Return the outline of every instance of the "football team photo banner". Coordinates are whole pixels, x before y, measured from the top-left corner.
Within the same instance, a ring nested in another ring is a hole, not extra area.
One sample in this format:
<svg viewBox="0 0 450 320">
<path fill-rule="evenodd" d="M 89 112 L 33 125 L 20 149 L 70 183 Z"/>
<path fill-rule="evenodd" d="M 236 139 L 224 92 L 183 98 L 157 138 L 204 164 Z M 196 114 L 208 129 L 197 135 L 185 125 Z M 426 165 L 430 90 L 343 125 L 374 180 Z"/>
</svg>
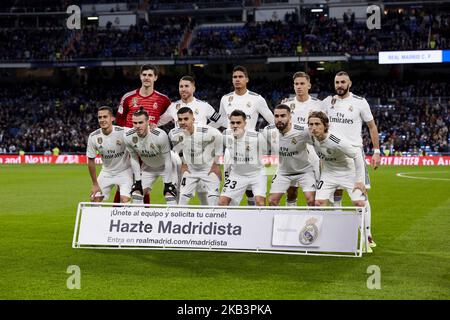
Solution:
<svg viewBox="0 0 450 320">
<path fill-rule="evenodd" d="M 359 230 L 363 230 L 363 208 L 347 207 L 339 209 L 333 208 L 289 207 L 223 207 L 179 206 L 128 204 L 121 205 L 109 203 L 96 203 L 82 202 L 78 207 L 72 248 L 164 249 L 187 250 L 236 251 L 278 253 L 362 256 L 362 238 L 359 234 Z"/>
</svg>

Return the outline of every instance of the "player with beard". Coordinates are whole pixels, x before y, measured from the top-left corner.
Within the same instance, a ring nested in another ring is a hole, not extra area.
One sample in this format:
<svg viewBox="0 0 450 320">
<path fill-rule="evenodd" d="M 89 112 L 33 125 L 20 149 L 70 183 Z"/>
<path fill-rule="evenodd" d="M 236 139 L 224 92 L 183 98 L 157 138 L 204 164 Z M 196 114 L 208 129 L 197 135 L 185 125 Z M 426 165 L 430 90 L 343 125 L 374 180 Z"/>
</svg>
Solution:
<svg viewBox="0 0 450 320">
<path fill-rule="evenodd" d="M 291 110 L 286 104 L 279 104 L 274 110 L 275 125 L 268 126 L 264 129 L 263 134 L 273 153 L 279 157 L 279 164 L 278 169 L 272 180 L 269 198 L 269 206 L 278 206 L 282 196 L 291 186 L 301 186 L 307 202 L 308 206 L 314 206 L 316 185 L 316 178 L 311 164 L 308 157 L 307 144 L 312 142 L 307 128 L 298 124 L 293 124 L 291 120 Z"/>
<path fill-rule="evenodd" d="M 352 83 L 347 72 L 341 71 L 336 74 L 334 81 L 336 95 L 327 97 L 323 102 L 323 108 L 325 109 L 330 121 L 330 130 L 344 138 L 357 144 L 361 149 L 363 154 L 362 124 L 366 123 L 368 127 L 374 151 L 371 164 L 375 170 L 380 164 L 380 155 L 378 129 L 376 125 L 368 103 L 365 98 L 353 94 L 350 90 Z M 366 202 L 367 210 L 365 217 L 366 232 L 369 244 L 372 248 L 376 246 L 371 233 L 371 210 L 368 198 Z M 342 190 L 335 194 L 334 205 L 341 206 Z M 367 167 L 365 169 L 365 185 L 368 190 L 370 187 L 370 182 Z"/>
</svg>

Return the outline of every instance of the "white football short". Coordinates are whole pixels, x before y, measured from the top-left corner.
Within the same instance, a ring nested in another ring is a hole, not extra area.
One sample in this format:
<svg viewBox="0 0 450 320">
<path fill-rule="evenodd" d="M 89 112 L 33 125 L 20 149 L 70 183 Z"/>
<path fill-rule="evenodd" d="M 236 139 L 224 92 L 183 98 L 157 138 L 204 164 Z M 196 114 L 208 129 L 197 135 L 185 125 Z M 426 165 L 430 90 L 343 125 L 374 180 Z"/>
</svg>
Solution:
<svg viewBox="0 0 450 320">
<path fill-rule="evenodd" d="M 240 202 L 246 190 L 252 190 L 254 195 L 255 196 L 266 197 L 267 187 L 267 177 L 263 171 L 257 174 L 250 176 L 240 176 L 234 175 L 232 171 L 225 181 L 222 191 L 221 195 L 226 197 L 231 198 L 231 205 L 239 205 Z"/>
<path fill-rule="evenodd" d="M 316 191 L 316 181 L 315 174 L 312 170 L 300 174 L 292 175 L 285 175 L 277 173 L 272 179 L 272 182 L 270 192 L 272 194 L 276 193 L 280 193 L 284 194 L 290 187 L 301 187 L 303 192 L 312 192 Z"/>
<path fill-rule="evenodd" d="M 115 174 L 111 174 L 102 170 L 99 175 L 97 179 L 102 193 L 97 193 L 94 197 L 104 197 L 104 199 L 109 199 L 110 192 L 113 187 L 117 185 L 120 189 L 120 195 L 130 197 L 131 190 L 133 183 L 133 173 L 131 167 L 121 172 Z"/>
<path fill-rule="evenodd" d="M 180 201 L 179 205 L 184 205 L 189 203 L 181 203 L 183 201 L 181 199 L 189 199 L 194 197 L 195 191 L 199 192 L 200 187 L 202 191 L 207 193 L 208 205 L 217 205 L 217 201 L 219 196 L 220 180 L 218 176 L 214 173 L 202 172 L 204 173 L 190 173 L 186 171 L 183 173 L 180 184 Z"/>
<path fill-rule="evenodd" d="M 355 180 L 352 174 L 349 175 L 349 172 L 332 172 L 322 171 L 320 179 L 316 187 L 316 191 L 315 200 L 328 200 L 332 201 L 334 193 L 337 189 L 345 189 L 349 195 L 352 201 L 357 201 L 366 200 L 366 197 L 359 189 L 354 191 Z"/>
</svg>

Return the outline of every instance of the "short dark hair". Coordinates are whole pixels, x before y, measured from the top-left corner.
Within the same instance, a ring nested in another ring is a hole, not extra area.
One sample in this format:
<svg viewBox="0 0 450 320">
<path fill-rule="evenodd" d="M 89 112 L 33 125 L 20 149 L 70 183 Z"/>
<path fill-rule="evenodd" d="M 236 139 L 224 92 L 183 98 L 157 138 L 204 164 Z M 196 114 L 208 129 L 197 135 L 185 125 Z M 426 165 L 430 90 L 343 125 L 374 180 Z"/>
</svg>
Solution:
<svg viewBox="0 0 450 320">
<path fill-rule="evenodd" d="M 102 106 L 98 108 L 98 112 L 101 111 L 105 110 L 108 111 L 112 116 L 113 114 L 113 109 L 111 107 L 107 106 Z"/>
<path fill-rule="evenodd" d="M 140 116 L 144 115 L 146 119 L 149 119 L 149 116 L 147 112 L 144 108 L 144 107 L 141 106 L 139 110 L 135 111 L 133 114 L 133 116 Z"/>
<path fill-rule="evenodd" d="M 291 109 L 288 105 L 284 104 L 281 104 L 277 105 L 274 109 L 274 110 L 279 109 L 285 110 L 288 111 L 289 115 L 291 113 Z"/>
<path fill-rule="evenodd" d="M 145 64 L 147 65 L 142 65 L 140 69 L 140 73 L 141 75 L 144 71 L 148 70 L 152 70 L 153 71 L 155 76 L 158 76 L 159 72 L 158 67 L 154 65 L 150 64 Z"/>
<path fill-rule="evenodd" d="M 350 77 L 348 73 L 344 71 L 340 71 L 335 75 L 338 76 L 347 76 L 350 80 Z"/>
<path fill-rule="evenodd" d="M 233 69 L 233 73 L 237 71 L 240 71 L 244 73 L 247 78 L 248 78 L 248 74 L 247 69 L 243 66 L 237 65 L 239 66 L 235 66 Z"/>
<path fill-rule="evenodd" d="M 193 115 L 193 113 L 192 109 L 191 109 L 188 107 L 184 107 L 180 108 L 177 112 L 177 115 L 187 113 L 189 113 Z"/>
<path fill-rule="evenodd" d="M 293 79 L 294 80 L 299 77 L 303 77 L 307 79 L 310 83 L 310 78 L 308 74 L 307 73 L 302 71 L 299 71 L 295 73 L 294 72 Z"/>
<path fill-rule="evenodd" d="M 180 81 L 184 80 L 182 81 L 188 81 L 195 85 L 195 81 L 193 77 L 191 76 L 185 75 L 187 76 L 183 76 L 180 80 Z"/>
<path fill-rule="evenodd" d="M 238 109 L 235 109 L 235 110 L 231 112 L 230 117 L 230 118 L 234 116 L 239 116 L 243 118 L 245 120 L 247 119 L 247 115 L 242 111 Z"/>
<path fill-rule="evenodd" d="M 329 119 L 327 115 L 322 111 L 314 111 L 310 113 L 308 117 L 308 124 L 310 118 L 319 118 L 324 125 L 325 127 L 325 132 L 329 131 L 328 130 L 329 124 Z"/>
</svg>

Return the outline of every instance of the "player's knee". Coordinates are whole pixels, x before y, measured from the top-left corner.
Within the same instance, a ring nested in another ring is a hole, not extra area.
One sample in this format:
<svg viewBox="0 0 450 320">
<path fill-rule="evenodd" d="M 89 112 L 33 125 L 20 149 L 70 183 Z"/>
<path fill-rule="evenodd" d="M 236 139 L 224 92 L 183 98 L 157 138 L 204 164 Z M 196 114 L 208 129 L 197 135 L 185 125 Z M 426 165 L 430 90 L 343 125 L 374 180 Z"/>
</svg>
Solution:
<svg viewBox="0 0 450 320">
<path fill-rule="evenodd" d="M 269 201 L 268 199 L 269 206 L 278 206 L 279 204 L 279 200 L 272 197 L 269 197 Z"/>
<path fill-rule="evenodd" d="M 352 201 L 354 205 L 355 206 L 360 207 L 364 207 L 366 203 L 364 200 L 359 200 L 355 201 Z"/>
<path fill-rule="evenodd" d="M 227 197 L 223 197 L 223 196 L 219 198 L 218 205 L 221 206 L 225 206 L 229 205 L 229 204 L 231 200 L 231 199 Z"/>
<path fill-rule="evenodd" d="M 93 197 L 93 202 L 102 202 L 104 198 L 105 197 L 95 197 L 94 199 Z"/>
<path fill-rule="evenodd" d="M 121 196 L 120 199 L 121 203 L 126 203 L 130 201 L 130 198 L 126 196 Z"/>
<path fill-rule="evenodd" d="M 255 202 L 256 202 L 256 206 L 265 206 L 266 204 L 266 199 L 263 197 L 256 197 Z"/>
</svg>

